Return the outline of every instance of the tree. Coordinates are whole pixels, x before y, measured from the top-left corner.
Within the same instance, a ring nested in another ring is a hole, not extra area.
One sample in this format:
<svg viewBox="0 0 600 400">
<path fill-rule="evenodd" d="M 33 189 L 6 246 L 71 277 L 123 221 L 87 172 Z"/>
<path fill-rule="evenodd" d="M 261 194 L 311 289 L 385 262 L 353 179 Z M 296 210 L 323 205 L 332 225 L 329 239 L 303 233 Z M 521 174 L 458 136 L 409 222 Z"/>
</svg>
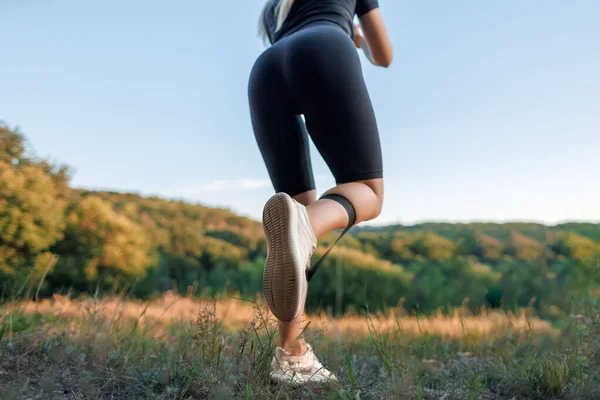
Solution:
<svg viewBox="0 0 600 400">
<path fill-rule="evenodd" d="M 414 243 L 414 237 L 409 234 L 401 232 L 397 232 L 394 236 L 391 242 L 390 247 L 389 255 L 388 256 L 391 261 L 395 263 L 404 263 L 413 260 L 415 256 L 411 249 Z"/>
<path fill-rule="evenodd" d="M 593 257 L 600 254 L 600 244 L 599 244 L 588 238 L 575 233 L 570 232 L 558 238 L 553 245 L 552 248 L 559 254 L 579 262 L 587 262 Z"/>
<path fill-rule="evenodd" d="M 23 155 L 25 151 L 25 137 L 16 129 L 12 129 L 0 121 L 0 161 L 11 165 L 15 165 L 19 163 L 19 161 L 23 159 Z"/>
<path fill-rule="evenodd" d="M 541 243 L 514 230 L 512 230 L 509 235 L 509 243 L 506 250 L 507 254 L 521 261 L 530 261 L 539 259 L 544 253 L 544 247 Z"/>
<path fill-rule="evenodd" d="M 418 238 L 415 242 L 413 252 L 429 260 L 436 261 L 441 261 L 450 260 L 454 257 L 455 251 L 455 243 L 446 238 L 433 233 L 428 232 L 420 234 Z"/>
<path fill-rule="evenodd" d="M 76 285 L 82 288 L 92 286 L 96 283 L 111 284 L 117 279 L 131 280 L 144 277 L 151 262 L 151 250 L 145 234 L 139 226 L 126 217 L 115 212 L 108 203 L 99 198 L 92 196 L 87 196 L 80 201 L 72 204 L 68 217 L 64 240 L 56 246 L 55 250 L 61 257 L 57 269 L 57 276 L 66 277 Z"/>
<path fill-rule="evenodd" d="M 457 255 L 464 257 L 474 256 L 483 261 L 495 263 L 501 259 L 503 254 L 504 246 L 500 241 L 493 237 L 481 232 L 475 230 L 463 232 L 457 241 L 456 250 Z"/>
<path fill-rule="evenodd" d="M 499 261 L 502 257 L 502 255 L 504 248 L 503 244 L 498 240 L 490 236 L 481 233 L 475 235 L 476 243 L 474 255 L 486 261 L 495 262 Z"/>
<path fill-rule="evenodd" d="M 50 259 L 50 248 L 62 238 L 64 226 L 64 212 L 68 191 L 66 170 L 55 171 L 51 164 L 44 161 L 39 161 L 25 157 L 25 137 L 16 130 L 12 130 L 2 123 L 0 127 L 0 273 L 13 282 L 17 279 L 36 278 L 43 273 Z"/>
</svg>

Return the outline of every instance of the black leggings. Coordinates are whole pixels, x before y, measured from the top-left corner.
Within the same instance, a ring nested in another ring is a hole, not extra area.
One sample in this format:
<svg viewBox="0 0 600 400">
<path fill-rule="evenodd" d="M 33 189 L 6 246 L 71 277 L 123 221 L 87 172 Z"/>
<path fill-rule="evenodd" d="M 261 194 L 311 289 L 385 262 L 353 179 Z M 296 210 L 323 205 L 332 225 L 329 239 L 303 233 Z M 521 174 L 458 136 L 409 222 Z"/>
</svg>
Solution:
<svg viewBox="0 0 600 400">
<path fill-rule="evenodd" d="M 284 192 L 291 196 L 315 189 L 315 185 L 309 152 L 308 133 L 339 184 L 369 179 L 382 178 L 382 157 L 378 129 L 371 101 L 363 78 L 361 63 L 352 39 L 336 24 L 325 22 L 319 22 L 308 26 L 280 40 L 261 54 L 255 63 L 250 75 L 248 91 L 252 124 L 257 142 L 276 192 Z M 305 118 L 306 126 L 301 116 Z"/>
</svg>

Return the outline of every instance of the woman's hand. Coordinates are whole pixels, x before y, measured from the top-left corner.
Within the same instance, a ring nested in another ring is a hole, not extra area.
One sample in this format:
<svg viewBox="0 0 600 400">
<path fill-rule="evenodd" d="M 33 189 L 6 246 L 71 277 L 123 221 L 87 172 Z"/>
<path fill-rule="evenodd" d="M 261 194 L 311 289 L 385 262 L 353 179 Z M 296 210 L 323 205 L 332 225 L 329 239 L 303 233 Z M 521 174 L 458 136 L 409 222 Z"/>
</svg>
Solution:
<svg viewBox="0 0 600 400">
<path fill-rule="evenodd" d="M 369 46 L 368 42 L 363 35 L 362 30 L 360 25 L 354 25 L 354 41 L 356 48 L 362 49 L 365 55 L 369 61 L 375 65 L 377 65 L 373 59 Z"/>
<path fill-rule="evenodd" d="M 356 48 L 362 48 L 363 43 L 364 39 L 362 33 L 362 31 L 359 24 L 354 24 L 354 41 Z"/>
</svg>

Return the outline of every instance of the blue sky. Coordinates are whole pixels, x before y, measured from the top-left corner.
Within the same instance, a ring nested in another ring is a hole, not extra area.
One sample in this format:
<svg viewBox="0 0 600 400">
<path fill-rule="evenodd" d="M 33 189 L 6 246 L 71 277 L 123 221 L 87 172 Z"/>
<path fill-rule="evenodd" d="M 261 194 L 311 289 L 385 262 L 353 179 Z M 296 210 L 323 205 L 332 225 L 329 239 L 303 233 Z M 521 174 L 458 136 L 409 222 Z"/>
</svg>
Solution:
<svg viewBox="0 0 600 400">
<path fill-rule="evenodd" d="M 468 1 L 409 1 L 379 0 L 395 52 L 395 59 L 390 69 L 375 68 L 362 56 L 365 76 L 376 111 L 382 139 L 387 195 L 382 215 L 375 223 L 412 223 L 420 221 L 525 220 L 552 223 L 568 220 L 600 220 L 600 2 L 594 0 Z M 155 194 L 225 207 L 257 219 L 272 190 L 251 129 L 246 93 L 248 73 L 263 48 L 256 34 L 257 19 L 263 0 L 197 1 L 150 1 L 0 0 L 0 119 L 20 128 L 30 139 L 37 153 L 71 165 L 75 171 L 73 186 Z M 318 190 L 322 192 L 333 184 L 330 172 L 312 147 Z"/>
</svg>

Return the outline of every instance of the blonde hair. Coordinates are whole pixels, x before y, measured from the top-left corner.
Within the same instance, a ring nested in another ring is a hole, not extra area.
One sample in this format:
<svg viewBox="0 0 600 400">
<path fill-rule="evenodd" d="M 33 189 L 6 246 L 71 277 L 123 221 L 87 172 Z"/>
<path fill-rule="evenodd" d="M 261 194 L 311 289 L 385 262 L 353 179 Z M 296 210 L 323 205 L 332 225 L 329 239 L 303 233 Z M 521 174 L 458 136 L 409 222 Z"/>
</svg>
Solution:
<svg viewBox="0 0 600 400">
<path fill-rule="evenodd" d="M 259 26 L 259 35 L 266 43 L 269 39 L 269 35 L 267 31 L 267 27 L 265 21 L 268 16 L 269 11 L 270 7 L 274 7 L 274 13 L 276 17 L 276 27 L 275 32 L 280 30 L 285 20 L 286 19 L 293 4 L 294 0 L 268 0 L 264 7 L 260 17 Z"/>
</svg>

